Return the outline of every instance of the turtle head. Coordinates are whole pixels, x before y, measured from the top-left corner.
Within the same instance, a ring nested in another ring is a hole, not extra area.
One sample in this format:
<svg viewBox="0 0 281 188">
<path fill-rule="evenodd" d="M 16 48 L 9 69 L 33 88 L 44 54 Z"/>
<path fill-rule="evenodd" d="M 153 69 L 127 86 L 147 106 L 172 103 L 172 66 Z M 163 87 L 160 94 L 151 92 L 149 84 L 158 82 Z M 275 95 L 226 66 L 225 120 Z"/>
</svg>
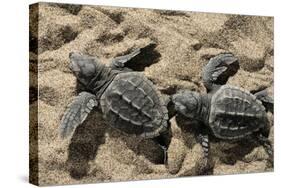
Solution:
<svg viewBox="0 0 281 188">
<path fill-rule="evenodd" d="M 98 60 L 97 58 L 86 55 L 81 54 L 81 53 L 80 53 L 73 52 L 69 53 L 70 62 L 69 67 L 73 73 L 82 84 L 87 85 L 91 80 L 97 73 L 100 66 L 99 65 Z"/>
<path fill-rule="evenodd" d="M 172 100 L 175 106 L 175 110 L 181 114 L 188 118 L 195 119 L 198 117 L 198 108 L 200 108 L 201 101 L 201 97 L 199 93 L 193 91 L 185 90 L 184 91 L 180 91 L 180 92 L 174 95 L 173 94 Z"/>
</svg>

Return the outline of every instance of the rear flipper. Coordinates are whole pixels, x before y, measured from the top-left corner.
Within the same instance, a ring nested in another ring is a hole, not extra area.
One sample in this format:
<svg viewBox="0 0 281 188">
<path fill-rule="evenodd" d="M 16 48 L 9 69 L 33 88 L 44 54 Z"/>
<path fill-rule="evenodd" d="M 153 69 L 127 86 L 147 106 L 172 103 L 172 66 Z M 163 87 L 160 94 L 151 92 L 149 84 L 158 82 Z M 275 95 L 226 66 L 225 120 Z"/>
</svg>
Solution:
<svg viewBox="0 0 281 188">
<path fill-rule="evenodd" d="M 169 132 L 165 133 L 163 133 L 160 135 L 154 138 L 151 139 L 163 150 L 163 161 L 160 162 L 163 164 L 167 164 L 168 157 L 167 152 L 169 146 L 171 141 L 171 137 Z"/>
<path fill-rule="evenodd" d="M 265 150 L 267 153 L 269 157 L 269 160 L 268 160 L 271 166 L 273 167 L 274 161 L 273 149 L 271 144 L 267 137 L 266 137 L 261 134 L 259 134 L 256 136 L 258 141 L 265 149 Z"/>
<path fill-rule="evenodd" d="M 89 114 L 94 108 L 98 106 L 98 103 L 96 99 L 96 96 L 90 93 L 86 92 L 81 92 L 68 107 L 64 114 L 60 124 L 59 131 L 61 138 L 66 138 L 73 134 L 73 133 L 78 126 L 82 124 Z"/>
<path fill-rule="evenodd" d="M 267 91 L 265 88 L 264 90 L 254 93 L 254 94 L 257 98 L 257 99 L 261 101 L 265 107 L 267 111 L 269 111 L 273 113 L 274 109 L 274 101 L 273 97 L 269 96 Z"/>
<path fill-rule="evenodd" d="M 210 60 L 207 65 L 203 68 L 203 73 L 202 77 L 204 85 L 207 89 L 209 91 L 213 90 L 216 86 L 220 86 L 226 84 L 227 80 L 228 82 L 229 77 L 233 76 L 238 70 L 239 68 L 239 62 L 238 60 L 233 54 L 229 53 L 222 53 L 210 59 Z"/>
</svg>

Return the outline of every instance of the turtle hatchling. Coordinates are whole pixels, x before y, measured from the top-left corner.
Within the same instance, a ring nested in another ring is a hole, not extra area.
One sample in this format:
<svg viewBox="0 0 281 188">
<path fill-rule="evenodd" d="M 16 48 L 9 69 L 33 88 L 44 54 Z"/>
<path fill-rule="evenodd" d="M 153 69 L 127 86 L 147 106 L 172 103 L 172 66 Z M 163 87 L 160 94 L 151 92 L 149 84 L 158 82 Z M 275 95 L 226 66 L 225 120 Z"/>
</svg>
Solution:
<svg viewBox="0 0 281 188">
<path fill-rule="evenodd" d="M 187 90 L 182 91 L 172 96 L 172 100 L 175 106 L 175 110 L 184 117 L 197 120 L 201 123 L 199 130 L 201 130 L 198 136 L 203 149 L 205 158 L 208 165 L 209 139 L 209 134 L 216 138 L 231 141 L 235 141 L 251 137 L 258 141 L 265 149 L 269 156 L 269 162 L 273 163 L 273 150 L 268 138 L 270 128 L 267 115 L 268 110 L 273 112 L 273 98 L 269 97 L 266 90 L 261 91 L 253 94 L 240 88 L 228 85 L 226 85 L 228 78 L 234 75 L 239 70 L 239 60 L 230 53 L 223 53 L 211 58 L 207 65 L 203 69 L 202 80 L 203 78 L 203 83 L 207 90 L 207 94 L 200 94 L 196 92 Z"/>
<path fill-rule="evenodd" d="M 77 127 L 82 124 L 89 114 L 93 111 L 101 111 L 103 116 L 110 126 L 120 130 L 124 133 L 154 140 L 164 151 L 164 157 L 163 162 L 165 163 L 167 157 L 166 153 L 169 143 L 167 137 L 169 129 L 168 116 L 168 111 L 166 105 L 159 92 L 150 80 L 149 80 L 140 72 L 135 72 L 126 66 L 128 62 L 142 53 L 144 48 L 139 48 L 127 55 L 115 57 L 108 66 L 99 62 L 98 58 L 73 52 L 69 54 L 70 62 L 69 67 L 76 77 L 79 84 L 84 88 L 68 107 L 63 116 L 61 122 L 59 129 L 61 138 L 65 138 L 71 136 Z"/>
</svg>

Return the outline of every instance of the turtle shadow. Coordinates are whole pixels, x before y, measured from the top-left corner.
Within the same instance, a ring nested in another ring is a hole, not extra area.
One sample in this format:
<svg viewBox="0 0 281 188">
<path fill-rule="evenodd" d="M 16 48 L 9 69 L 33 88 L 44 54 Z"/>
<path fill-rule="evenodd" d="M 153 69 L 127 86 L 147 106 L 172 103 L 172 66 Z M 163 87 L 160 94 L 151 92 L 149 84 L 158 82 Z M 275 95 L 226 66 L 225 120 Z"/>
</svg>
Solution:
<svg viewBox="0 0 281 188">
<path fill-rule="evenodd" d="M 102 114 L 98 112 L 92 112 L 88 117 L 75 131 L 68 147 L 68 157 L 66 163 L 66 168 L 72 178 L 79 180 L 88 175 L 90 170 L 90 166 L 89 161 L 95 160 L 99 146 L 105 143 L 105 132 L 109 133 L 110 138 L 111 137 L 117 138 L 123 141 L 127 147 L 137 155 L 142 155 L 151 162 L 155 164 L 162 164 L 164 157 L 164 153 L 162 149 L 151 139 L 145 139 L 138 137 L 128 135 L 117 129 L 112 128 L 108 126 L 107 121 L 103 119 Z"/>
<path fill-rule="evenodd" d="M 144 71 L 145 68 L 150 66 L 158 62 L 159 62 L 161 55 L 156 49 L 157 45 L 156 43 L 152 43 L 143 48 L 141 48 L 141 53 L 127 62 L 126 65 L 126 67 L 131 69 L 135 71 Z M 123 54 L 128 54 L 128 52 L 127 52 Z"/>
<path fill-rule="evenodd" d="M 97 151 L 100 145 L 105 142 L 104 134 L 105 136 L 106 127 L 101 116 L 98 112 L 97 114 L 90 114 L 89 118 L 87 118 L 85 122 L 78 127 L 77 128 L 74 134 L 68 147 L 68 158 L 66 163 L 70 176 L 75 179 L 80 179 L 87 175 L 90 169 L 89 161 L 94 160 L 97 154 Z"/>
<path fill-rule="evenodd" d="M 221 140 L 213 136 L 210 129 L 206 128 L 202 131 L 202 124 L 196 121 L 187 120 L 186 118 L 181 115 L 176 115 L 176 121 L 178 126 L 182 131 L 184 135 L 183 138 L 185 144 L 188 148 L 192 148 L 196 143 L 199 143 L 198 138 L 199 133 L 208 133 L 209 137 L 210 145 L 209 156 L 212 163 L 214 162 L 212 158 L 218 158 L 222 162 L 229 165 L 234 165 L 238 161 L 243 160 L 245 156 L 253 151 L 253 149 L 259 146 L 254 138 L 250 137 L 240 140 L 229 141 Z M 211 168 L 209 170 L 208 174 L 213 172 L 214 164 L 211 164 Z"/>
<path fill-rule="evenodd" d="M 145 156 L 143 157 L 152 163 L 157 164 L 163 164 L 163 160 L 164 156 L 163 150 L 151 139 L 140 138 L 140 137 L 128 135 L 116 129 L 110 128 L 108 132 L 110 136 L 111 137 L 119 139 L 125 144 L 127 148 L 134 152 L 137 156 Z"/>
<path fill-rule="evenodd" d="M 198 141 L 197 142 L 196 138 L 200 132 L 200 126 L 199 122 L 187 119 L 180 114 L 178 114 L 175 116 L 175 120 L 177 125 L 181 130 L 183 135 L 183 137 L 182 137 L 186 146 L 191 149 Z"/>
<path fill-rule="evenodd" d="M 246 155 L 250 154 L 253 150 L 255 148 L 259 146 L 255 140 L 250 138 L 245 138 L 245 139 L 237 141 L 230 142 L 215 140 L 215 142 L 223 142 L 233 144 L 233 146 L 228 148 L 219 147 L 220 152 L 217 153 L 219 153 L 218 156 L 221 162 L 222 162 L 229 165 L 233 165 L 238 161 L 243 161 Z"/>
</svg>

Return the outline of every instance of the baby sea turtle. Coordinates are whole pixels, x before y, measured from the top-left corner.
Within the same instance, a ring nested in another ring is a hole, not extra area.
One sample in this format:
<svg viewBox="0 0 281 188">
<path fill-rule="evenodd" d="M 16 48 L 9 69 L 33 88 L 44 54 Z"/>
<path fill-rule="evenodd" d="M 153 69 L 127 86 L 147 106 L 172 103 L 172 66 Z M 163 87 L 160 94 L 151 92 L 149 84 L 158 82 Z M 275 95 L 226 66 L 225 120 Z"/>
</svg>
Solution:
<svg viewBox="0 0 281 188">
<path fill-rule="evenodd" d="M 186 90 L 174 95 L 172 98 L 176 111 L 185 117 L 198 120 L 203 125 L 199 135 L 201 145 L 202 145 L 205 157 L 208 159 L 209 143 L 209 139 L 208 135 L 211 133 L 215 138 L 226 140 L 239 140 L 251 136 L 256 138 L 265 148 L 271 161 L 269 162 L 273 162 L 273 153 L 271 145 L 268 139 L 269 131 L 269 125 L 266 110 L 273 110 L 273 99 L 267 95 L 266 90 L 253 94 L 240 88 L 228 85 L 225 85 L 229 77 L 234 75 L 238 71 L 239 67 L 238 59 L 229 53 L 224 53 L 210 59 L 209 63 L 203 68 L 203 83 L 207 90 L 207 94 L 200 94 L 196 92 Z"/>
<path fill-rule="evenodd" d="M 113 59 L 109 66 L 100 63 L 98 58 L 73 52 L 69 54 L 70 62 L 70 68 L 76 77 L 79 84 L 84 88 L 68 107 L 62 118 L 59 129 L 61 138 L 65 138 L 71 136 L 77 127 L 82 124 L 89 114 L 93 111 L 101 111 L 105 119 L 109 125 L 120 130 L 125 133 L 138 136 L 149 139 L 153 139 L 164 151 L 164 163 L 166 160 L 166 153 L 169 143 L 167 137 L 169 129 L 168 116 L 168 111 L 165 103 L 160 94 L 152 82 L 145 77 L 141 72 L 135 72 L 125 66 L 128 62 L 140 54 L 144 48 L 140 48 L 127 55 L 116 57 Z"/>
</svg>

